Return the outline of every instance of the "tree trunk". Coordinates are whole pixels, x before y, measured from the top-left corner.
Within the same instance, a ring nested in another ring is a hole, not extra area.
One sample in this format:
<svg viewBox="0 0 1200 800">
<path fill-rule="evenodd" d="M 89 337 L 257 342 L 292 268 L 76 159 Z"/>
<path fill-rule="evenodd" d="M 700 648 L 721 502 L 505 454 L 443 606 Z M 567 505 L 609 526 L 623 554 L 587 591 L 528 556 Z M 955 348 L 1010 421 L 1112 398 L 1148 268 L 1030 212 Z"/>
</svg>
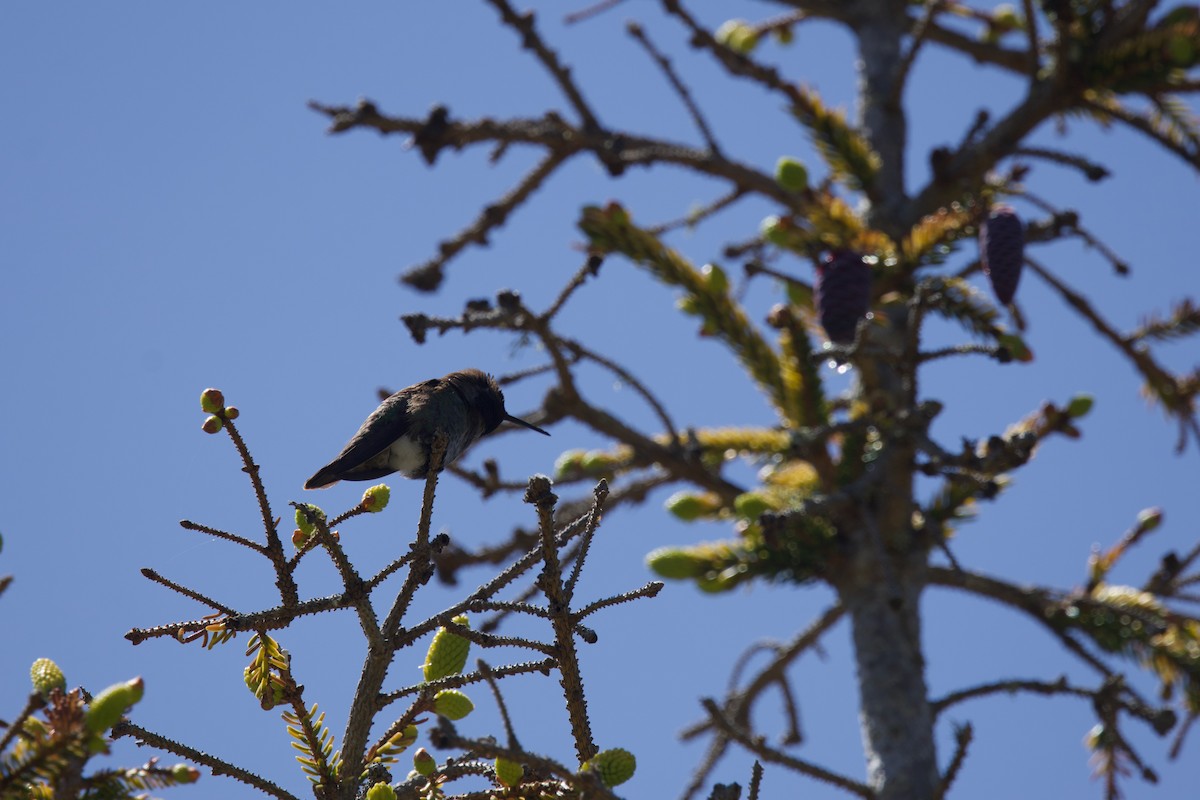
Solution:
<svg viewBox="0 0 1200 800">
<path fill-rule="evenodd" d="M 853 585 L 844 587 L 841 596 L 850 614 L 860 696 L 860 723 L 867 765 L 867 781 L 881 800 L 920 800 L 933 797 L 939 783 L 932 720 L 928 701 L 920 639 L 919 602 L 923 583 L 916 574 L 886 576 L 879 573 L 882 565 L 876 564 L 870 570 L 860 570 Z"/>
</svg>

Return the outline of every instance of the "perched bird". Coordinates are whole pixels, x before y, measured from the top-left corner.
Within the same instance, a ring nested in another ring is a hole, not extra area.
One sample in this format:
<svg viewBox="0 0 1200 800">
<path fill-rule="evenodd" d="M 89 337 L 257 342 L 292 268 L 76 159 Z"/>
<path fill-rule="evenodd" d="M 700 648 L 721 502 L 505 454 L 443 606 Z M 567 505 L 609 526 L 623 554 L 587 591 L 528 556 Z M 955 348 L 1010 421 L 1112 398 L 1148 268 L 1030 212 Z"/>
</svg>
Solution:
<svg viewBox="0 0 1200 800">
<path fill-rule="evenodd" d="M 396 472 L 413 479 L 425 478 L 428 472 L 430 453 L 436 432 L 441 428 L 448 439 L 443 465 L 453 464 L 475 442 L 507 420 L 546 435 L 547 431 L 507 413 L 501 389 L 493 378 L 476 369 L 467 369 L 412 385 L 389 396 L 368 418 L 335 459 L 322 468 L 305 483 L 304 489 L 324 488 L 342 480 L 354 481 L 371 480 Z"/>
</svg>

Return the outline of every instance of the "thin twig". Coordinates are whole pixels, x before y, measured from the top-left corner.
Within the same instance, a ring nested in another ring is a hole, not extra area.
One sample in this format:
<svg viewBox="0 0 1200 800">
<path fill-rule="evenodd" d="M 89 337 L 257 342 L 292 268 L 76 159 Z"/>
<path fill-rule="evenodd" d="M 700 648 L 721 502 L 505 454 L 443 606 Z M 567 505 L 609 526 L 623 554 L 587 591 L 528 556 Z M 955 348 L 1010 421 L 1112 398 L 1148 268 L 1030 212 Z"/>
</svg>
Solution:
<svg viewBox="0 0 1200 800">
<path fill-rule="evenodd" d="M 1040 587 L 1024 588 L 975 572 L 930 565 L 928 571 L 930 585 L 955 588 L 995 600 L 1022 611 L 1045 628 L 1082 661 L 1107 678 L 1114 673 L 1106 664 L 1090 652 L 1071 636 L 1069 631 L 1058 628 L 1046 615 L 1046 610 L 1058 602 L 1058 597 L 1049 590 Z"/>
<path fill-rule="evenodd" d="M 554 318 L 572 295 L 579 288 L 585 283 L 588 277 L 597 277 L 603 260 L 602 256 L 589 254 L 584 264 L 572 277 L 563 288 L 547 310 L 540 316 L 548 322 Z M 552 370 L 552 364 L 536 368 L 541 372 Z"/>
<path fill-rule="evenodd" d="M 276 585 L 280 591 L 282 600 L 286 606 L 298 602 L 298 589 L 287 563 L 275 518 L 272 512 L 260 474 L 260 468 L 253 460 L 246 444 L 234 423 L 222 412 L 223 427 L 234 444 L 244 465 L 243 471 L 250 477 L 259 508 L 267 541 L 264 553 L 270 559 L 276 574 Z"/>
<path fill-rule="evenodd" d="M 634 166 L 675 164 L 741 187 L 747 192 L 770 198 L 789 208 L 797 205 L 800 195 L 786 191 L 775 180 L 773 175 L 745 164 L 682 143 L 619 131 L 594 132 L 572 126 L 559 117 L 551 115 L 539 118 L 519 118 L 507 120 L 483 119 L 475 122 L 445 121 L 429 144 L 429 148 L 440 147 L 464 148 L 471 145 L 499 142 L 533 144 L 568 155 L 584 152 L 592 153 L 602 164 L 617 165 L 622 169 Z M 308 107 L 330 118 L 330 133 L 341 133 L 360 128 L 387 134 L 416 134 L 426 128 L 426 119 L 384 116 L 367 100 L 354 107 L 329 106 L 310 100 Z"/>
<path fill-rule="evenodd" d="M 680 796 L 681 800 L 691 800 L 699 793 L 730 747 L 732 740 L 729 736 L 719 731 L 714 731 L 712 739 L 704 756 L 696 768 Z M 703 725 L 707 728 L 713 727 L 711 722 L 706 721 Z"/>
<path fill-rule="evenodd" d="M 969 747 L 973 739 L 973 727 L 968 723 L 955 728 L 955 751 L 951 761 L 941 779 L 935 798 L 937 800 L 944 798 L 952 785 L 965 761 Z"/>
<path fill-rule="evenodd" d="M 142 568 L 141 574 L 148 579 L 225 614 L 230 616 L 238 614 L 235 610 L 196 591 L 165 578 L 154 570 L 147 568 Z"/>
<path fill-rule="evenodd" d="M 871 799 L 875 797 L 874 791 L 866 785 L 845 776 L 840 775 L 808 761 L 794 757 L 768 745 L 761 737 L 756 737 L 730 719 L 725 714 L 711 698 L 705 698 L 701 703 L 717 728 L 765 761 L 782 765 L 822 782 L 830 784 L 860 797 Z"/>
<path fill-rule="evenodd" d="M 803 88 L 784 78 L 778 69 L 758 62 L 744 54 L 735 51 L 720 42 L 686 10 L 678 0 L 661 0 L 664 10 L 681 21 L 692 33 L 692 45 L 708 50 L 730 74 L 748 79 L 785 97 L 790 108 L 797 109 L 811 108 L 813 100 Z M 787 193 L 783 199 L 784 206 L 798 211 L 802 210 L 804 194 L 800 193 Z M 861 188 L 864 195 L 874 204 L 882 204 L 876 181 L 871 181 Z"/>
<path fill-rule="evenodd" d="M 751 777 L 748 788 L 747 800 L 759 800 L 760 793 L 764 770 L 760 761 L 756 759 L 752 767 Z"/>
<path fill-rule="evenodd" d="M 984 355 L 995 358 L 1001 350 L 1000 346 L 979 344 L 963 344 L 930 351 L 921 352 L 918 357 L 919 363 L 925 363 L 947 357 L 966 355 Z"/>
<path fill-rule="evenodd" d="M 714 154 L 719 154 L 721 149 L 711 129 L 687 87 L 675 71 L 670 60 L 654 45 L 640 24 L 631 21 L 626 24 L 626 31 L 645 49 L 647 53 L 658 65 L 671 85 L 682 101 L 710 151 Z"/>
<path fill-rule="evenodd" d="M 1043 147 L 1023 146 L 1013 149 L 1012 155 L 1040 159 L 1079 170 L 1089 182 L 1099 182 L 1112 175 L 1107 168 L 1080 155 Z"/>
<path fill-rule="evenodd" d="M 551 174 L 569 158 L 569 154 L 558 151 L 551 151 L 511 189 L 494 202 L 485 206 L 479 215 L 472 223 L 449 239 L 442 241 L 438 246 L 438 255 L 431 259 L 406 271 L 401 277 L 401 281 L 421 291 L 432 291 L 442 283 L 445 265 L 470 244 L 486 245 L 491 231 L 504 225 L 512 211 L 526 201 L 545 181 Z"/>
<path fill-rule="evenodd" d="M 1173 153 L 1194 169 L 1200 169 L 1200 151 L 1193 151 L 1165 136 L 1143 116 L 1118 105 L 1102 103 L 1092 100 L 1082 100 L 1080 106 L 1098 113 L 1116 119 L 1153 140 L 1167 151 Z"/>
<path fill-rule="evenodd" d="M 609 370 L 623 382 L 633 388 L 635 392 L 643 398 L 662 422 L 665 434 L 674 441 L 677 429 L 671 417 L 662 403 L 650 392 L 648 388 L 625 368 L 608 358 L 585 347 L 577 341 L 561 339 L 562 343 L 578 358 L 591 360 Z"/>
<path fill-rule="evenodd" d="M 11 723 L 7 723 L 7 728 L 0 740 L 0 753 L 7 753 L 7 749 L 10 743 L 17 734 L 24 730 L 24 723 L 34 712 L 45 706 L 46 702 L 38 692 L 33 692 L 28 696 L 25 706 Z"/>
<path fill-rule="evenodd" d="M 184 529 L 198 532 L 241 545 L 261 554 L 267 555 L 266 547 L 239 535 L 230 533 L 188 520 L 181 520 L 179 524 Z"/>
<path fill-rule="evenodd" d="M 214 776 L 226 775 L 233 778 L 279 800 L 299 800 L 299 798 L 272 782 L 256 774 L 225 761 L 210 754 L 193 748 L 146 729 L 126 720 L 118 723 L 112 730 L 112 737 L 116 739 L 127 736 L 134 738 L 140 746 L 146 745 L 167 751 L 209 768 Z"/>
<path fill-rule="evenodd" d="M 1173 760 L 1179 756 L 1185 739 L 1192 727 L 1200 717 L 1200 714 L 1192 712 L 1188 714 L 1174 737 L 1169 753 L 1169 757 Z"/>
<path fill-rule="evenodd" d="M 1096 312 L 1085 298 L 1067 285 L 1039 263 L 1026 256 L 1025 263 L 1044 281 L 1057 291 L 1064 301 L 1092 324 L 1093 328 L 1117 347 L 1134 365 L 1144 377 L 1166 410 L 1180 422 L 1182 435 L 1176 449 L 1179 453 L 1186 444 L 1186 431 L 1190 429 L 1200 443 L 1200 423 L 1189 403 L 1179 397 L 1176 378 L 1165 370 L 1149 355 L 1148 351 L 1123 336 Z"/>
<path fill-rule="evenodd" d="M 472 672 L 453 675 L 433 681 L 416 684 L 386 693 L 379 698 L 381 708 L 406 697 L 418 694 L 426 688 L 437 690 L 462 687 L 486 680 L 486 676 L 481 672 Z M 534 662 L 528 662 L 496 668 L 489 667 L 489 672 L 493 677 L 502 678 L 512 675 L 536 673 L 548 674 L 558 663 L 552 658 Z"/>
<path fill-rule="evenodd" d="M 1070 211 L 1065 211 L 1056 207 L 1039 196 L 1026 190 L 1022 190 L 1015 194 L 1025 199 L 1053 216 L 1057 225 L 1057 220 L 1068 220 L 1070 232 L 1083 240 L 1087 245 L 1096 249 L 1112 265 L 1115 272 L 1119 275 L 1127 275 L 1130 271 L 1129 265 L 1120 256 L 1086 228 L 1079 224 L 1077 215 Z"/>
<path fill-rule="evenodd" d="M 368 592 L 372 590 L 397 571 L 411 561 L 413 554 L 409 552 L 393 561 L 366 582 L 365 587 Z"/>
<path fill-rule="evenodd" d="M 577 549 L 573 558 L 574 562 L 571 574 L 564 587 L 564 593 L 568 603 L 573 599 L 576 586 L 581 573 L 582 567 L 587 557 L 592 539 L 599 524 L 604 506 L 609 494 L 608 482 L 602 478 L 593 489 L 593 503 L 588 515 L 588 520 Z M 578 620 L 586 616 L 582 611 L 574 616 Z"/>
<path fill-rule="evenodd" d="M 641 588 L 597 600 L 572 614 L 572 619 L 577 622 L 582 620 L 599 610 L 628 602 L 632 600 L 644 597 L 656 597 L 664 587 L 664 583 L 660 581 L 651 581 Z M 577 564 L 581 562 L 583 558 L 577 559 Z"/>
<path fill-rule="evenodd" d="M 584 21 L 592 17 L 609 10 L 624 2 L 624 0 L 600 0 L 592 5 L 571 13 L 564 17 L 564 24 L 569 25 Z"/>
<path fill-rule="evenodd" d="M 570 69 L 561 64 L 556 53 L 547 46 L 541 38 L 534 25 L 535 17 L 532 12 L 519 13 L 505 0 L 487 0 L 500 13 L 503 23 L 520 34 L 522 47 L 532 51 L 550 74 L 579 116 L 585 129 L 599 131 L 602 127 L 571 77 Z"/>
<path fill-rule="evenodd" d="M 930 702 L 930 709 L 935 717 L 953 705 L 972 699 L 1000 693 L 1014 694 L 1020 692 L 1029 692 L 1048 696 L 1067 694 L 1087 698 L 1093 697 L 1095 693 L 1091 690 L 1070 686 L 1064 674 L 1054 681 L 1045 681 L 1034 679 L 1014 679 L 992 682 L 952 692 L 941 698 Z"/>
<path fill-rule="evenodd" d="M 480 658 L 477 662 L 477 669 L 488 685 L 496 702 L 506 734 L 507 746 L 514 750 L 522 750 L 506 704 L 499 688 L 497 677 L 489 665 Z"/>
<path fill-rule="evenodd" d="M 926 4 L 923 12 L 910 32 L 911 40 L 909 47 L 901 56 L 895 68 L 895 73 L 892 82 L 892 91 L 888 101 L 898 104 L 909 73 L 917 55 L 926 41 L 934 19 L 942 10 L 946 4 L 945 0 L 933 0 Z"/>
<path fill-rule="evenodd" d="M 684 226 L 693 227 L 739 200 L 747 194 L 746 190 L 739 186 L 735 186 L 731 191 L 715 199 L 706 205 L 697 208 L 685 215 L 647 228 L 647 232 L 657 236 L 667 233 Z"/>
<path fill-rule="evenodd" d="M 786 645 L 775 647 L 776 657 L 753 677 L 743 689 L 737 689 L 735 684 L 730 686 L 725 704 L 733 719 L 744 726 L 749 723 L 751 708 L 756 698 L 772 685 L 781 684 L 786 681 L 786 669 L 799 656 L 819 643 L 820 638 L 845 614 L 845 607 L 839 603 L 833 605 Z M 705 720 L 686 728 L 679 737 L 686 741 L 711 729 L 711 721 Z M 763 646 L 755 645 L 751 650 L 758 651 Z"/>
<path fill-rule="evenodd" d="M 1022 0 L 1025 19 L 1025 29 L 1027 36 L 1028 46 L 1029 74 L 1031 82 L 1036 82 L 1040 73 L 1041 65 L 1041 56 L 1036 13 L 1033 6 L 1033 0 Z"/>
</svg>

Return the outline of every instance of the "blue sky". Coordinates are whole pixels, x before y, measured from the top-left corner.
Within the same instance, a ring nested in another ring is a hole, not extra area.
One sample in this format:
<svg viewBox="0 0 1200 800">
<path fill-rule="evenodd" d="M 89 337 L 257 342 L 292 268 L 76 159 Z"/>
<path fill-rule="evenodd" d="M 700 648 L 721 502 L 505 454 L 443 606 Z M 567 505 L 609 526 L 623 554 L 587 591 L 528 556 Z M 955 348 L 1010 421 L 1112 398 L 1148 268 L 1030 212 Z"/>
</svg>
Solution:
<svg viewBox="0 0 1200 800">
<path fill-rule="evenodd" d="M 138 722 L 253 767 L 295 792 L 305 788 L 276 713 L 261 712 L 242 684 L 243 641 L 209 652 L 160 641 L 129 647 L 125 630 L 194 617 L 199 609 L 138 576 L 145 565 L 245 610 L 272 604 L 273 581 L 261 565 L 226 544 L 179 530 L 181 517 L 253 535 L 258 513 L 230 444 L 200 432 L 199 391 L 217 385 L 242 412 L 241 424 L 280 515 L 308 476 L 335 453 L 375 404 L 375 393 L 471 365 L 504 374 L 542 363 L 536 350 L 496 334 L 448 335 L 416 347 L 397 318 L 402 312 L 457 313 L 465 299 L 517 287 L 533 308 L 544 308 L 580 261 L 575 223 L 581 205 L 617 199 L 644 221 L 674 218 L 724 190 L 674 169 L 635 170 L 616 182 L 586 158 L 573 162 L 483 248 L 454 263 L 440 295 L 420 296 L 397 284 L 396 274 L 428 257 L 539 157 L 517 148 L 493 167 L 484 149 L 443 154 L 433 170 L 399 140 L 359 132 L 333 138 L 305 103 L 374 100 L 385 113 L 420 115 L 440 101 L 464 119 L 565 109 L 551 82 L 485 4 L 256 4 L 233 7 L 140 3 L 119 6 L 6 4 L 0 10 L 0 281 L 0 534 L 0 573 L 17 576 L 3 600 L 0 717 L 21 706 L 29 663 L 45 655 L 93 691 L 140 673 L 148 683 Z M 1164 507 L 1167 522 L 1112 578 L 1140 584 L 1164 550 L 1190 550 L 1200 529 L 1196 449 L 1173 456 L 1175 429 L 1140 398 L 1134 372 L 1031 275 L 1018 292 L 1037 360 L 1029 366 L 966 361 L 936 363 L 923 375 L 922 394 L 947 404 L 934 430 L 946 444 L 998 432 L 1042 403 L 1090 391 L 1097 401 L 1080 441 L 1049 441 L 1007 494 L 959 534 L 954 551 L 964 565 L 1026 583 L 1079 585 L 1090 548 L 1114 542 L 1145 506 Z M 789 638 L 832 600 L 828 589 L 758 586 L 714 599 L 673 583 L 657 598 L 595 617 L 600 642 L 582 655 L 599 742 L 634 750 L 642 764 L 626 796 L 675 796 L 703 751 L 675 736 L 701 714 L 697 698 L 722 694 L 734 660 L 752 641 Z M 1066 170 L 1039 165 L 1028 185 L 1044 198 L 1080 210 L 1083 222 L 1133 265 L 1132 277 L 1118 278 L 1096 254 L 1072 242 L 1034 252 L 1123 328 L 1195 290 L 1195 232 L 1200 186 L 1179 162 L 1133 134 L 1072 119 L 1066 141 L 1047 125 L 1035 140 L 1086 153 L 1112 167 L 1114 178 L 1094 187 Z M 823 174 L 806 137 L 761 90 L 729 79 L 686 45 L 686 35 L 647 5 L 629 4 L 585 24 L 566 28 L 555 5 L 540 20 L 606 124 L 690 143 L 699 141 L 676 98 L 622 26 L 636 15 L 690 84 L 728 152 L 763 168 L 792 153 Z M 614 258 L 563 315 L 566 331 L 625 364 L 665 399 L 683 425 L 768 424 L 772 414 L 724 350 L 672 310 L 674 293 Z M 1081 741 L 1092 721 L 1084 702 L 997 697 L 956 708 L 949 719 L 973 722 L 977 739 L 959 782 L 960 796 L 1099 797 Z M 1065 660 L 1044 633 L 983 602 L 931 589 L 924 602 L 931 693 L 1004 677 L 1092 678 Z M 910 191 L 921 184 L 930 147 L 957 141 L 981 105 L 1000 112 L 1020 94 L 1019 83 L 928 49 L 910 87 Z M 794 671 L 806 740 L 798 755 L 858 777 L 862 771 L 848 633 L 835 628 L 822 657 L 806 656 Z M 662 513 L 663 491 L 641 509 L 608 515 L 581 590 L 589 598 L 638 586 L 650 578 L 641 559 L 653 547 L 725 537 L 722 526 L 683 526 Z M 363 650 L 352 618 L 324 616 L 281 635 L 305 684 L 339 732 Z M 834 26 L 810 24 L 788 50 L 767 44 L 761 53 L 839 105 L 853 102 L 850 40 Z M 468 544 L 484 542 L 534 518 L 516 499 L 480 502 L 466 486 L 445 483 L 434 525 Z M 342 530 L 353 558 L 380 566 L 402 549 L 415 522 L 421 487 L 397 478 L 389 511 Z M 606 444 L 579 425 L 559 425 L 550 439 L 512 434 L 479 446 L 465 463 L 500 457 L 506 477 L 549 471 L 562 450 Z M 570 759 L 555 681 L 522 678 L 508 685 L 524 745 Z M 672 244 L 697 263 L 719 259 L 723 241 L 751 236 L 770 206 L 747 202 Z M 1131 795 L 1178 797 L 1200 777 L 1197 762 L 1166 764 L 1166 745 L 1128 725 L 1163 785 Z M 600 374 L 585 375 L 593 395 L 647 430 L 655 421 L 631 393 Z M 834 798 L 832 789 L 770 770 L 766 790 Z M 713 28 L 727 17 L 773 14 L 771 4 L 736 4 L 698 11 Z M 170 793 L 252 797 L 248 788 L 206 775 L 200 787 Z M 536 407 L 546 386 L 529 381 L 507 393 L 513 413 Z M 335 591 L 335 575 L 314 565 L 301 576 L 306 597 Z M 341 484 L 316 499 L 332 512 L 354 504 L 362 486 Z M 752 317 L 762 318 L 777 292 L 761 281 L 744 296 Z M 493 731 L 494 716 L 481 691 L 466 733 Z M 1179 369 L 1200 360 L 1195 340 L 1161 351 Z M 715 776 L 725 782 L 747 780 L 749 759 L 736 755 Z M 432 613 L 452 600 L 451 590 L 431 589 L 421 609 Z M 412 653 L 410 674 L 401 656 L 394 686 L 415 679 L 423 653 Z M 948 723 L 939 733 L 943 764 L 951 752 Z M 777 723 L 765 707 L 758 721 L 770 733 Z M 124 764 L 149 756 L 123 747 Z"/>
</svg>

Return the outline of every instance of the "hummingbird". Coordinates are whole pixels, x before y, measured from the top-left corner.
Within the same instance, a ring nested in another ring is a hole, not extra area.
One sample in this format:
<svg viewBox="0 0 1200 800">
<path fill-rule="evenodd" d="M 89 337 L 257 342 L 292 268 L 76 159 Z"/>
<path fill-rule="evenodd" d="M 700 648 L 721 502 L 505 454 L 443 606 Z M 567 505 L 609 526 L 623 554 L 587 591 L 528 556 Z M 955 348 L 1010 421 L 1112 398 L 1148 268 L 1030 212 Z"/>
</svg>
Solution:
<svg viewBox="0 0 1200 800">
<path fill-rule="evenodd" d="M 442 465 L 454 463 L 477 440 L 493 431 L 506 420 L 549 436 L 548 432 L 506 412 L 502 392 L 494 378 L 476 369 L 466 369 L 410 386 L 388 396 L 367 419 L 338 455 L 305 483 L 304 489 L 324 488 L 342 480 L 354 481 L 371 480 L 396 472 L 414 480 L 427 477 L 432 445 L 437 429 L 443 430 L 448 439 Z"/>
</svg>

